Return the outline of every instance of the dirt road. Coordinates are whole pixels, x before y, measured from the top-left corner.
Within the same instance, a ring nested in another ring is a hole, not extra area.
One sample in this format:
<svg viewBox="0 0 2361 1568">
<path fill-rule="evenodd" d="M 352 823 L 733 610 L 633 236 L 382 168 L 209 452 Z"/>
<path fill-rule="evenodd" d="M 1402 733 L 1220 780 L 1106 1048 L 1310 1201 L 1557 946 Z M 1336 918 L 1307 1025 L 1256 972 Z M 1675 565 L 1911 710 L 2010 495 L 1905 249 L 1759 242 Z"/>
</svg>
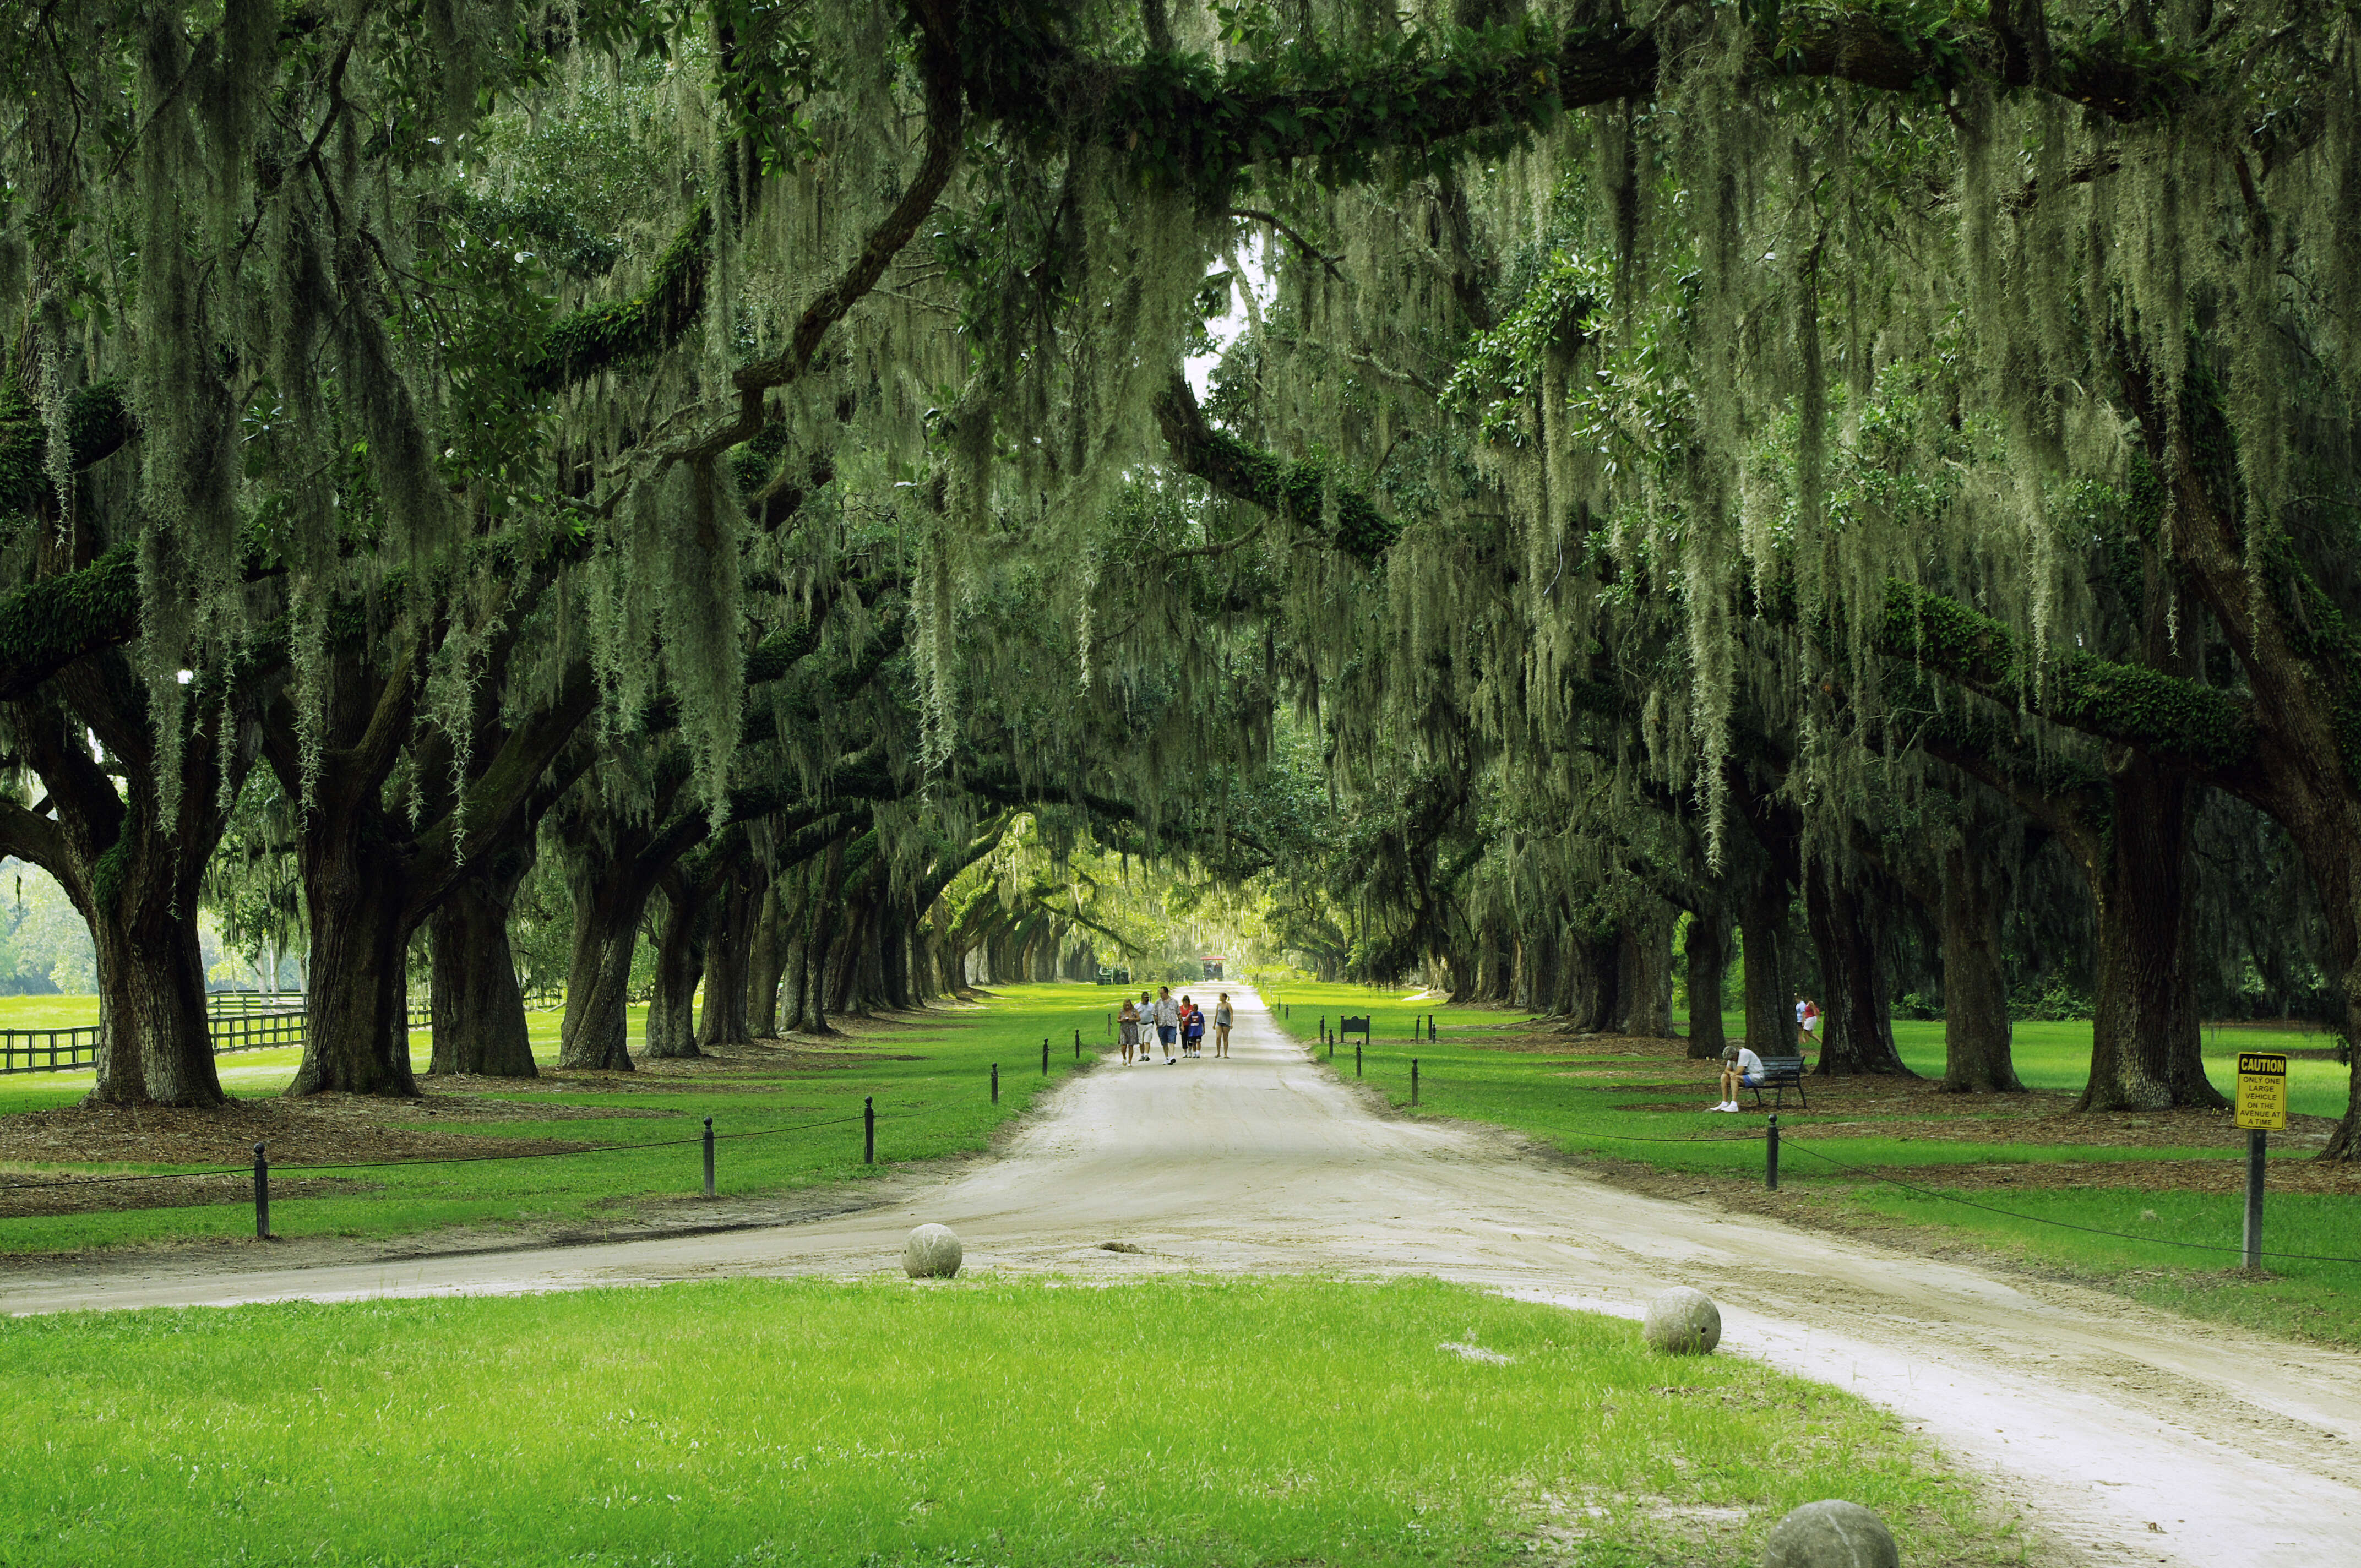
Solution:
<svg viewBox="0 0 2361 1568">
<path fill-rule="evenodd" d="M 792 1226 L 545 1250 L 422 1258 L 400 1263 L 237 1272 L 163 1263 L 138 1272 L 46 1268 L 0 1277 L 0 1309 L 7 1312 L 554 1289 L 733 1274 L 864 1273 L 895 1266 L 909 1225 L 941 1221 L 961 1234 L 971 1267 L 1119 1275 L 1159 1270 L 1428 1272 L 1574 1307 L 1636 1315 L 1650 1293 L 1675 1283 L 1703 1288 L 1723 1305 L 1726 1348 L 1844 1387 L 1891 1408 L 2019 1503 L 2045 1533 L 2087 1563 L 2332 1568 L 2361 1564 L 2361 1357 L 2282 1343 L 2145 1310 L 2114 1297 L 1993 1276 L 1695 1205 L 1630 1194 L 1530 1157 L 1511 1138 L 1460 1126 L 1394 1120 L 1310 1061 L 1247 1000 L 1232 1060 L 1104 1068 L 1070 1084 L 1005 1157 L 869 1211 Z"/>
</svg>

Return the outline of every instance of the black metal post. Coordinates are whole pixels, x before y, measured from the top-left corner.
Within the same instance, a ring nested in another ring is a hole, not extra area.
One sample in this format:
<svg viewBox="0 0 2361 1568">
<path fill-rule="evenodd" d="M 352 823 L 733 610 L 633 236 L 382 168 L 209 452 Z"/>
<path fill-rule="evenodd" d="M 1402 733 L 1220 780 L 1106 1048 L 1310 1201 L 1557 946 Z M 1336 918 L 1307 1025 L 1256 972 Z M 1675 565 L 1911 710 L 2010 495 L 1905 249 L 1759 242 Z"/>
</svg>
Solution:
<svg viewBox="0 0 2361 1568">
<path fill-rule="evenodd" d="M 1356 1079 L 1363 1076 L 1363 1047 L 1362 1043 L 1356 1043 L 1355 1059 Z"/>
<path fill-rule="evenodd" d="M 996 1062 L 991 1065 L 991 1102 L 996 1104 L 999 1099 L 999 1072 Z"/>
<path fill-rule="evenodd" d="M 1437 1038 L 1434 1016 L 1429 1014 L 1427 1021 L 1427 1038 L 1431 1044 Z"/>
<path fill-rule="evenodd" d="M 1082 1032 L 1077 1028 L 1074 1036 L 1074 1058 L 1079 1062 L 1082 1052 Z"/>
<path fill-rule="evenodd" d="M 1416 1108 L 1420 1102 L 1420 1073 L 1418 1058 L 1411 1058 L 1411 1105 Z"/>
<path fill-rule="evenodd" d="M 266 1241 L 272 1239 L 269 1227 L 268 1161 L 265 1144 L 258 1143 L 253 1146 L 254 1165 L 253 1171 L 257 1239 Z"/>
<path fill-rule="evenodd" d="M 704 1117 L 703 1149 L 703 1164 L 704 1195 L 708 1198 L 715 1196 L 715 1141 L 712 1117 Z"/>
<path fill-rule="evenodd" d="M 873 1096 L 866 1096 L 864 1100 L 864 1164 L 874 1164 L 875 1138 L 875 1113 L 873 1104 Z"/>
<path fill-rule="evenodd" d="M 2247 1136 L 2246 1179 L 2244 1229 L 2244 1267 L 2250 1272 L 2260 1270 L 2266 1156 L 2268 1132 L 2250 1128 Z"/>
<path fill-rule="evenodd" d="M 1766 1186 L 1769 1190 L 1777 1190 L 1779 1182 L 1779 1157 L 1780 1136 L 1777 1113 L 1769 1115 L 1766 1135 Z"/>
<path fill-rule="evenodd" d="M 1041 1075 L 1046 1076 L 1049 1070 L 1049 1039 L 1044 1036 L 1041 1048 Z"/>
</svg>

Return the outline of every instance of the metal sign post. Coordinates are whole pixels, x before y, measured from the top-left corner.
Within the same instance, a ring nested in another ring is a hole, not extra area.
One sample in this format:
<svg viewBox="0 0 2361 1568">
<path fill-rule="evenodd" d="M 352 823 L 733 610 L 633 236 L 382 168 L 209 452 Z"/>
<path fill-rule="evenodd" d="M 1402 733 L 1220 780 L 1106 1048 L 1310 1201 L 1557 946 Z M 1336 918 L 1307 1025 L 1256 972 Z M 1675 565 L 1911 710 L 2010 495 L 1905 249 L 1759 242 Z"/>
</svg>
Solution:
<svg viewBox="0 0 2361 1568">
<path fill-rule="evenodd" d="M 2240 1053 L 2237 1059 L 2236 1124 L 2248 1132 L 2243 1260 L 2246 1270 L 2259 1271 L 2268 1132 L 2285 1129 L 2287 1111 L 2287 1056 L 2275 1053 Z"/>
</svg>

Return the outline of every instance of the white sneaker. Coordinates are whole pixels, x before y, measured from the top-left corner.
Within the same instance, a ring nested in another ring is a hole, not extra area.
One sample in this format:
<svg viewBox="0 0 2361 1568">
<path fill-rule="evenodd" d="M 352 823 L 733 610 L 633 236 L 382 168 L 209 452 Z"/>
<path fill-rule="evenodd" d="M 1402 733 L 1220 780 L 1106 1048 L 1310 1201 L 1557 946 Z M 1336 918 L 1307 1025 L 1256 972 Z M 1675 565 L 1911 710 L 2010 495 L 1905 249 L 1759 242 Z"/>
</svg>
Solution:
<svg viewBox="0 0 2361 1568">
<path fill-rule="evenodd" d="M 1741 1108 L 1739 1103 L 1733 1101 L 1726 1102 L 1720 1107 L 1723 1111 L 1733 1113 L 1741 1113 Z"/>
</svg>

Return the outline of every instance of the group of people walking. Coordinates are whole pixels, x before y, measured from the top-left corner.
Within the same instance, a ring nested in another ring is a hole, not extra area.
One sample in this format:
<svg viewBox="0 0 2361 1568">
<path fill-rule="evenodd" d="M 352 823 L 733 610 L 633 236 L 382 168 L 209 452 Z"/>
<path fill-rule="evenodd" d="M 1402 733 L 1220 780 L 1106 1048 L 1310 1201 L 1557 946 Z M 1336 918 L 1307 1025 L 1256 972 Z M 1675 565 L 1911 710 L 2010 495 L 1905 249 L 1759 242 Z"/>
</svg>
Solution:
<svg viewBox="0 0 2361 1568">
<path fill-rule="evenodd" d="M 1169 986 L 1159 987 L 1153 999 L 1144 989 L 1136 1003 L 1126 997 L 1119 1014 L 1119 1036 L 1124 1062 L 1127 1065 L 1152 1061 L 1152 1046 L 1161 1043 L 1164 1059 L 1169 1065 L 1183 1058 L 1201 1058 L 1209 1018 L 1188 995 L 1175 1000 Z M 1228 993 L 1221 992 L 1211 1017 L 1215 1058 L 1225 1058 L 1234 1015 Z"/>
</svg>

